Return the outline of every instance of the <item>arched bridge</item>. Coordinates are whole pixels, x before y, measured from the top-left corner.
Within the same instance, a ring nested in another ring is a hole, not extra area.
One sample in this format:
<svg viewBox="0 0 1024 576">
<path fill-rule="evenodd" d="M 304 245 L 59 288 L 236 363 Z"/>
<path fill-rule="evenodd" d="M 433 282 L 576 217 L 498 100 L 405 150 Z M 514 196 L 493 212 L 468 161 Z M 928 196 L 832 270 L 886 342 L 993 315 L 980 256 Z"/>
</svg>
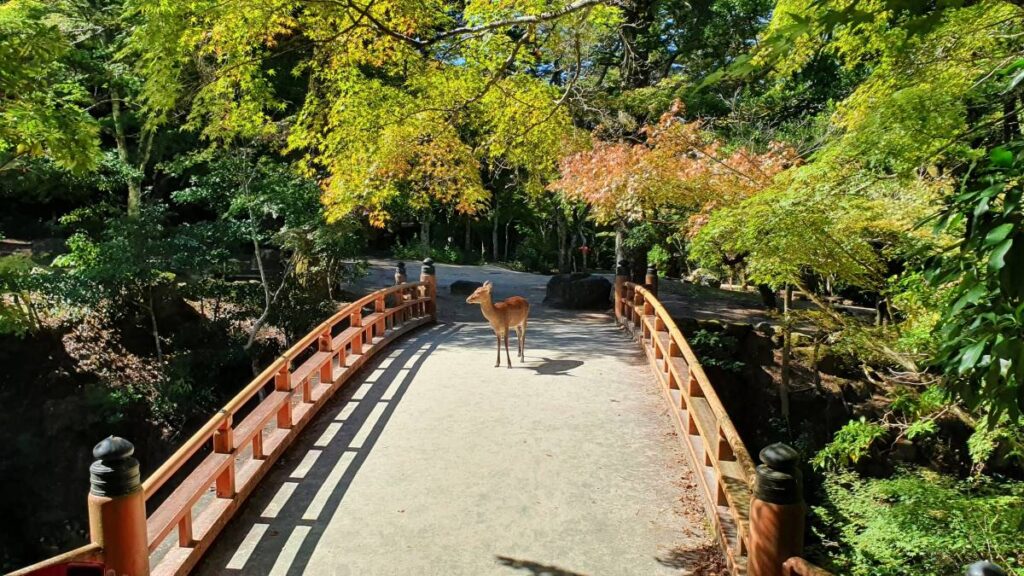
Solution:
<svg viewBox="0 0 1024 576">
<path fill-rule="evenodd" d="M 419 280 L 380 289 L 342 308 L 265 369 L 142 482 L 129 443 L 112 437 L 96 446 L 89 498 L 91 544 L 15 573 L 20 575 L 95 574 L 126 576 L 196 574 L 661 574 L 815 574 L 817 569 L 799 559 L 804 512 L 792 458 L 784 449 L 761 454 L 768 465 L 756 468 L 698 361 L 656 295 L 656 275 L 639 284 L 629 282 L 623 266 L 615 278 L 614 315 L 565 313 L 541 306 L 539 277 L 483 268 L 443 267 L 439 275 L 427 260 Z M 446 289 L 459 274 L 494 278 L 498 298 L 520 292 L 534 303 L 523 364 L 493 368 L 494 336 L 478 311 Z"/>
</svg>

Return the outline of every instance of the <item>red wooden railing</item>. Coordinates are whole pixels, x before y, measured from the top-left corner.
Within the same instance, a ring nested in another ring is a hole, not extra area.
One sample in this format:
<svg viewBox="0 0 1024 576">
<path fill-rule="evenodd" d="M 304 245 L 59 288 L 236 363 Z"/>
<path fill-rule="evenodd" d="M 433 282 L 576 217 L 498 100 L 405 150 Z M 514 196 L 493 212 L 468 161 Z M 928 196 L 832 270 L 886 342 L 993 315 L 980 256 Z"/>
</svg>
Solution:
<svg viewBox="0 0 1024 576">
<path fill-rule="evenodd" d="M 162 502 L 146 514 L 145 529 L 151 575 L 186 575 L 280 456 L 327 401 L 367 360 L 396 338 L 436 319 L 436 286 L 431 262 L 422 282 L 406 283 L 377 291 L 347 305 L 302 338 L 247 385 L 141 484 L 141 493 L 148 504 L 162 487 L 174 487 Z M 61 574 L 58 568 L 79 562 L 111 565 L 110 551 L 98 544 L 96 530 L 103 531 L 104 527 L 94 527 L 93 544 L 12 573 L 12 575 Z M 213 486 L 213 496 L 205 498 Z M 256 405 L 246 409 L 256 399 Z"/>
<path fill-rule="evenodd" d="M 708 516 L 714 526 L 733 574 L 743 574 L 746 569 L 746 554 L 750 539 L 749 514 L 755 470 L 752 459 L 693 351 L 667 311 L 653 293 L 637 283 L 617 281 L 615 309 L 620 323 L 631 331 L 646 353 L 660 384 L 663 395 L 672 408 L 671 413 L 703 492 Z"/>
</svg>

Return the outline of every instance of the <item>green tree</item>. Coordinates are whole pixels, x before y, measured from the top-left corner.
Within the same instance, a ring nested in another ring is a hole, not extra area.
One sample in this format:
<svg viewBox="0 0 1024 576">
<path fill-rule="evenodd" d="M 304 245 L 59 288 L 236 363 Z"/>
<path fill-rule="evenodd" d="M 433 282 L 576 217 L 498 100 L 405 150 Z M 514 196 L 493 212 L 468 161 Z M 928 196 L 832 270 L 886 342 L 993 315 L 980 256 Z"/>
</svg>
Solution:
<svg viewBox="0 0 1024 576">
<path fill-rule="evenodd" d="M 87 112 L 89 96 L 71 63 L 75 54 L 76 30 L 67 13 L 68 3 L 27 0 L 11 0 L 0 5 L 0 130 L 0 172 L 26 167 L 25 159 L 41 157 L 48 158 L 64 168 L 80 172 L 94 168 L 99 157 L 98 125 Z"/>
</svg>

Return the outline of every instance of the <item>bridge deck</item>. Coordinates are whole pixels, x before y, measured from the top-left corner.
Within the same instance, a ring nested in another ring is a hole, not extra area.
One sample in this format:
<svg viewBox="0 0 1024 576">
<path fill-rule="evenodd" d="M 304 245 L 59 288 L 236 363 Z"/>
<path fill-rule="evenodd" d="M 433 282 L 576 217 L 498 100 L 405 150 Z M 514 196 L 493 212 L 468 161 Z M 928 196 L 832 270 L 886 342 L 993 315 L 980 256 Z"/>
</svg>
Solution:
<svg viewBox="0 0 1024 576">
<path fill-rule="evenodd" d="M 487 325 L 479 322 L 444 323 L 415 333 L 379 355 L 327 406 L 259 487 L 238 517 L 227 527 L 196 572 L 200 574 L 290 574 L 359 575 L 394 574 L 680 574 L 717 564 L 717 550 L 708 536 L 704 512 L 673 427 L 642 354 L 606 317 L 562 316 L 535 303 L 527 339 L 527 363 L 493 369 L 495 338 Z M 470 319 L 472 310 L 462 309 L 458 316 Z"/>
</svg>

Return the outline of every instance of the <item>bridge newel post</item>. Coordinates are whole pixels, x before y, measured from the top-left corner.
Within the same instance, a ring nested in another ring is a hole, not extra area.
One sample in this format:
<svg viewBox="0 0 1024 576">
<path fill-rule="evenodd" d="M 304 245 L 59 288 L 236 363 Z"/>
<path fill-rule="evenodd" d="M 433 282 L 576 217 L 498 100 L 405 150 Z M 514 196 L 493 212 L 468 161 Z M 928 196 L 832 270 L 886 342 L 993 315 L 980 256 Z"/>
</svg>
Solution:
<svg viewBox="0 0 1024 576">
<path fill-rule="evenodd" d="M 1001 567 L 989 561 L 980 561 L 972 564 L 967 568 L 966 576 L 1007 576 L 1007 572 Z"/>
<path fill-rule="evenodd" d="M 750 540 L 748 554 L 748 576 L 780 576 L 784 574 L 783 564 L 791 557 L 800 556 L 803 550 L 803 544 L 806 510 L 803 498 L 803 488 L 801 474 L 798 468 L 798 452 L 787 444 L 775 443 L 762 449 L 759 456 L 762 463 L 757 468 L 749 519 Z"/>
<path fill-rule="evenodd" d="M 658 294 L 658 277 L 656 265 L 650 264 L 647 269 L 645 279 L 645 286 L 652 295 L 657 296 Z"/>
<path fill-rule="evenodd" d="M 91 542 L 102 547 L 105 568 L 121 576 L 149 576 L 149 556 L 146 521 L 145 496 L 140 479 L 139 462 L 133 457 L 134 447 L 130 442 L 122 438 L 110 436 L 96 445 L 92 452 L 95 460 L 90 467 L 90 492 L 88 498 L 88 510 Z"/>
<path fill-rule="evenodd" d="M 623 303 L 626 296 L 625 284 L 630 280 L 629 263 L 626 259 L 618 261 L 615 273 L 614 288 L 614 312 L 617 323 L 623 324 Z"/>
<path fill-rule="evenodd" d="M 431 258 L 426 258 L 422 265 L 420 281 L 427 284 L 426 290 L 429 301 L 427 305 L 427 310 L 431 318 L 431 322 L 437 322 L 437 295 L 436 272 L 434 262 Z"/>
</svg>

